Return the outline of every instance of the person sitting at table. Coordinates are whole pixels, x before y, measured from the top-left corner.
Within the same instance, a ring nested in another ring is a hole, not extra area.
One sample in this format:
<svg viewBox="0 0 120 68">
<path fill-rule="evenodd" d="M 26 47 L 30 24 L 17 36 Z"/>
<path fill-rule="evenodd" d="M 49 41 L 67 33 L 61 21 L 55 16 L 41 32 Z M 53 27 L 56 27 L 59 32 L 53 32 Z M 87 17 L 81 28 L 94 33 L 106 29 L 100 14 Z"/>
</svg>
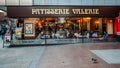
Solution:
<svg viewBox="0 0 120 68">
<path fill-rule="evenodd" d="M 90 35 L 90 34 L 91 33 L 87 32 L 86 36 L 89 40 Z"/>
<path fill-rule="evenodd" d="M 58 40 L 60 38 L 60 34 L 58 30 L 55 34 L 55 36 Z"/>
<path fill-rule="evenodd" d="M 76 31 L 73 36 L 73 38 L 78 38 L 79 36 L 79 35 Z"/>
<path fill-rule="evenodd" d="M 92 38 L 98 38 L 98 36 L 97 32 L 95 32 L 92 34 Z"/>
<path fill-rule="evenodd" d="M 57 38 L 55 36 L 55 32 L 53 30 L 51 35 L 52 37 L 53 38 Z"/>
</svg>

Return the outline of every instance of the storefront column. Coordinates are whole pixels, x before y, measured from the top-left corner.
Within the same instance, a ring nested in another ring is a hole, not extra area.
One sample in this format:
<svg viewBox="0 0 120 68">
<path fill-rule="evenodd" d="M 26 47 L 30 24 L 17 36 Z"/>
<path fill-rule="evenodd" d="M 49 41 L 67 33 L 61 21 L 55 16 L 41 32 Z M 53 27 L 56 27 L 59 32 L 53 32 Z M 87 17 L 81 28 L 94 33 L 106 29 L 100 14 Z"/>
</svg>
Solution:
<svg viewBox="0 0 120 68">
<path fill-rule="evenodd" d="M 99 22 L 98 26 L 99 24 L 99 30 L 101 34 L 102 32 L 102 18 L 99 18 Z"/>
<path fill-rule="evenodd" d="M 120 34 L 120 19 L 118 19 L 120 18 L 116 19 L 114 26 L 115 28 L 114 27 L 115 34 L 119 34 L 118 33 Z"/>
<path fill-rule="evenodd" d="M 114 19 L 114 34 L 118 35 L 119 32 L 120 34 L 120 13 L 119 11 L 119 16 Z"/>
<path fill-rule="evenodd" d="M 120 10 L 119 12 L 119 16 L 114 19 L 114 33 L 116 40 L 120 42 Z"/>
<path fill-rule="evenodd" d="M 1 11 L 0 14 L 0 20 L 4 20 L 4 15 Z"/>
<path fill-rule="evenodd" d="M 116 36 L 116 40 L 120 42 L 120 16 L 119 16 L 115 18 L 114 27 L 114 33 Z"/>
<path fill-rule="evenodd" d="M 107 30 L 108 34 L 113 34 L 113 22 L 112 21 L 108 21 L 107 24 Z"/>
<path fill-rule="evenodd" d="M 90 31 L 90 19 L 87 23 L 87 30 Z"/>
</svg>

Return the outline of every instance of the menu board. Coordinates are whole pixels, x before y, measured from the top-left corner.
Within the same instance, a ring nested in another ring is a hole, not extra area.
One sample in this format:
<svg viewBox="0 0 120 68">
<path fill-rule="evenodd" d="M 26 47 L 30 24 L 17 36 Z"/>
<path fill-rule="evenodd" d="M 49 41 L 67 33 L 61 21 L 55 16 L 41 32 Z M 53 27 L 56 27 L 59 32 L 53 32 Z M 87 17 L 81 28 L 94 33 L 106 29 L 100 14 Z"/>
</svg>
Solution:
<svg viewBox="0 0 120 68">
<path fill-rule="evenodd" d="M 20 27 L 21 28 L 17 28 L 16 27 L 15 32 L 17 38 L 22 38 L 22 28 Z"/>
<path fill-rule="evenodd" d="M 26 23 L 25 26 L 25 34 L 33 34 L 33 23 Z"/>
<path fill-rule="evenodd" d="M 25 20 L 24 23 L 24 37 L 34 37 L 35 35 L 35 28 L 34 21 L 32 20 Z"/>
<path fill-rule="evenodd" d="M 11 36 L 9 35 L 5 35 L 4 37 L 4 41 L 3 39 L 4 42 L 3 46 L 10 46 L 11 40 Z"/>
</svg>

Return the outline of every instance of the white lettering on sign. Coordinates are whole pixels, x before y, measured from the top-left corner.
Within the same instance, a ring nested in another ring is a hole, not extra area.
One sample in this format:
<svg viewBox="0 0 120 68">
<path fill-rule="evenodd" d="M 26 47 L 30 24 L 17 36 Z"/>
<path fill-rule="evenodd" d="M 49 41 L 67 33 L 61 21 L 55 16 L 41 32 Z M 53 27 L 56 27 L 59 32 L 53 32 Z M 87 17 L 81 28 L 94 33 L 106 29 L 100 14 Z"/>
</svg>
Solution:
<svg viewBox="0 0 120 68">
<path fill-rule="evenodd" d="M 70 14 L 70 9 L 32 9 L 32 13 L 33 15 L 36 14 L 34 15 L 43 14 Z M 99 14 L 99 9 L 71 9 L 72 14 Z"/>
</svg>

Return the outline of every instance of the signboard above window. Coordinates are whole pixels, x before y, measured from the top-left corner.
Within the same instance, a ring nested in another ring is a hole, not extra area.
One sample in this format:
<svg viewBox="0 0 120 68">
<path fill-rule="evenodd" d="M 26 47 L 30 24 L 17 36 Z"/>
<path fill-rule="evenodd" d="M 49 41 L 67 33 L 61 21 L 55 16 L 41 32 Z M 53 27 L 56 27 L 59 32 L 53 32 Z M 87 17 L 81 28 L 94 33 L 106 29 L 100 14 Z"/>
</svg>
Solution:
<svg viewBox="0 0 120 68">
<path fill-rule="evenodd" d="M 118 15 L 120 7 L 119 6 L 115 7 L 117 6 L 64 6 L 56 5 L 58 6 L 51 5 L 53 6 L 48 5 L 50 6 L 40 5 L 42 6 L 20 6 L 22 7 L 18 6 L 8 6 L 7 9 L 7 13 L 9 17 L 37 17 L 35 18 L 39 17 L 37 18 L 42 17 L 117 17 L 119 14 Z M 16 10 L 18 11 L 20 12 L 16 12 Z"/>
</svg>

